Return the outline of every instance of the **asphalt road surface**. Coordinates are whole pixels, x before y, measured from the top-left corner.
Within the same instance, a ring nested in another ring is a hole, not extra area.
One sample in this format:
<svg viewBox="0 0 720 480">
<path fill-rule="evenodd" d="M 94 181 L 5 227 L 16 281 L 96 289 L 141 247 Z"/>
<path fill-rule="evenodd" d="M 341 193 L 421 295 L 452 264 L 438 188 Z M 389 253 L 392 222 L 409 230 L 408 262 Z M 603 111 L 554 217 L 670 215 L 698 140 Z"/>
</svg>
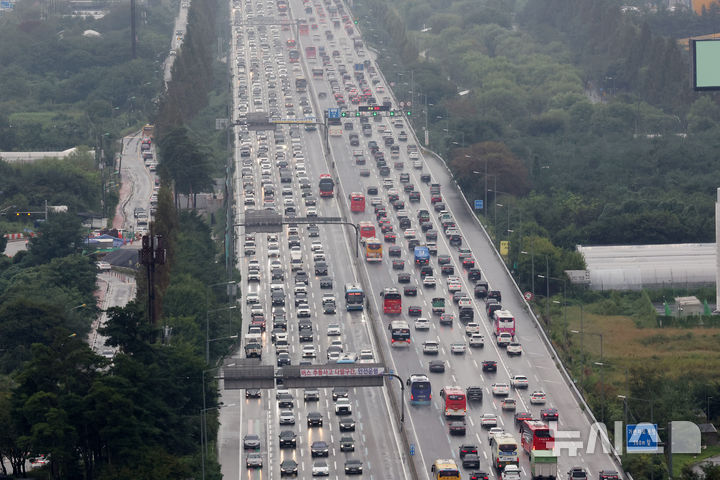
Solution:
<svg viewBox="0 0 720 480">
<path fill-rule="evenodd" d="M 403 297 L 403 318 L 411 324 L 412 343 L 406 348 L 391 348 L 386 326 L 394 318 L 383 314 L 380 294 L 385 287 L 401 287 L 386 252 L 383 262 L 371 264 L 354 258 L 354 233 L 335 225 L 320 226 L 320 238 L 309 238 L 307 227 L 299 226 L 304 271 L 308 272 L 308 300 L 317 354 L 312 363 L 324 363 L 331 338 L 325 334 L 329 323 L 340 323 L 344 352 L 372 349 L 375 359 L 386 358 L 388 367 L 405 379 L 412 373 L 426 373 L 432 382 L 433 400 L 429 406 L 412 406 L 405 397 L 407 442 L 413 445 L 414 456 L 406 458 L 406 439 L 398 434 L 393 410 L 388 406 L 388 395 L 398 395 L 396 387 L 355 389 L 350 392 L 357 429 L 352 435 L 360 446 L 353 454 L 337 452 L 338 426 L 329 392 L 323 390 L 318 404 L 305 404 L 301 390 L 293 390 L 298 449 L 278 448 L 279 416 L 274 390 L 262 391 L 262 399 L 245 399 L 243 391 L 223 391 L 219 448 L 223 475 L 227 478 L 278 478 L 280 461 L 292 457 L 298 461 L 300 474 L 305 477 L 312 465 L 308 445 L 317 439 L 327 440 L 332 449 L 329 462 L 331 477 L 343 477 L 342 466 L 345 458 L 359 458 L 371 478 L 411 478 L 407 463 L 411 461 L 420 478 L 430 478 L 430 466 L 436 458 L 455 458 L 459 464 L 458 448 L 461 443 L 477 443 L 481 452 L 481 470 L 497 475 L 490 465 L 491 451 L 486 432 L 479 425 L 483 413 L 496 413 L 499 425 L 519 439 L 512 411 L 501 411 L 499 398 L 492 396 L 491 384 L 508 381 L 513 374 L 528 376 L 529 389 L 509 392 L 517 401 L 517 411 L 529 411 L 537 418 L 542 407 L 558 408 L 557 439 L 567 430 L 573 447 L 562 449 L 558 469 L 561 474 L 574 465 L 583 466 L 594 476 L 600 469 L 615 469 L 614 460 L 597 445 L 593 454 L 586 452 L 591 426 L 555 363 L 510 276 L 438 158 L 425 155 L 416 169 L 408 154 L 405 144 L 419 144 L 405 119 L 385 117 L 370 120 L 371 137 L 363 136 L 359 119 L 352 117 L 342 120 L 353 128 L 330 138 L 330 156 L 324 153 L 322 132 L 282 126 L 284 142 L 275 144 L 276 133 L 247 132 L 237 127 L 236 172 L 237 213 L 270 205 L 281 212 L 291 206 L 301 218 L 315 211 L 321 216 L 340 216 L 356 223 L 365 219 L 378 226 L 369 202 L 365 212 L 349 214 L 347 195 L 351 192 L 367 192 L 367 186 L 376 186 L 396 232 L 411 284 L 418 287 L 418 297 Z M 236 25 L 233 36 L 234 111 L 237 118 L 247 112 L 276 110 L 279 117 L 299 118 L 310 113 L 302 111 L 301 99 L 307 96 L 312 115 L 321 118 L 324 110 L 338 106 L 328 77 L 341 80 L 339 92 L 346 101 L 352 88 L 360 89 L 354 78 L 341 78 L 340 64 L 352 75 L 354 65 L 371 58 L 363 48 L 355 49 L 351 38 L 358 35 L 351 22 L 344 28 L 334 28 L 331 13 L 318 3 L 312 4 L 313 14 L 305 14 L 302 2 L 290 1 L 293 18 L 308 18 L 308 34 L 299 36 L 300 64 L 289 63 L 286 42 L 292 35 L 278 26 Z M 463 290 L 473 299 L 475 317 L 485 338 L 485 347 L 453 355 L 449 350 L 451 343 L 467 343 L 463 324 L 455 320 L 452 326 L 441 326 L 430 312 L 432 297 L 446 297 L 446 310 L 458 314 L 435 256 L 430 259 L 438 281 L 437 288 L 424 288 L 382 184 L 388 178 L 399 191 L 418 237 L 424 240 L 417 218 L 418 209 L 428 209 L 437 234 L 438 254 L 450 254 Z M 291 269 L 287 231 L 278 234 L 277 247 L 261 232 L 252 244 L 239 228 L 238 265 L 243 274 L 243 315 L 251 318 L 247 299 L 255 293 L 267 319 L 272 318 L 269 284 L 281 284 L 285 292 L 291 362 L 298 365 L 304 343 L 298 342 L 294 303 L 295 276 Z M 455 247 L 449 246 L 430 201 L 428 186 L 420 181 L 421 172 L 429 172 L 442 187 L 443 199 L 462 233 L 463 246 L 469 247 L 491 289 L 502 290 L 504 307 L 514 314 L 523 355 L 511 358 L 496 344 L 481 300 L 475 299 Z M 484 401 L 468 405 L 466 436 L 450 437 L 439 391 L 444 385 L 482 386 Z M 320 241 L 329 266 L 339 311 L 333 315 L 323 315 L 318 276 L 313 274 L 313 241 Z M 313 196 L 319 197 L 317 183 L 320 173 L 332 173 L 337 183 L 334 199 L 317 198 L 317 206 L 305 205 L 299 185 L 306 176 L 311 182 Z M 247 433 L 260 435 L 265 469 L 246 473 L 242 440 Z M 345 312 L 341 286 L 350 281 L 363 281 L 368 307 L 364 312 Z M 246 22 L 278 15 L 273 3 L 237 2 L 235 9 Z M 377 141 L 392 171 L 382 178 L 369 153 L 369 140 Z M 419 306 L 432 324 L 429 331 L 416 331 L 406 312 L 409 305 Z M 306 46 L 338 52 L 327 65 L 304 56 Z M 399 174 L 406 173 L 421 196 L 420 203 L 408 203 Z M 370 85 L 378 102 L 390 89 L 381 75 L 373 76 L 365 70 L 365 79 L 378 79 Z M 323 414 L 325 427 L 306 429 L 303 419 L 313 408 Z M 276 356 L 270 337 L 271 321 L 264 336 L 263 363 L 273 364 Z M 440 354 L 430 357 L 422 353 L 422 342 L 432 339 L 441 343 Z M 396 159 L 382 140 L 381 129 L 389 132 L 400 149 Z M 247 284 L 248 265 L 257 260 L 262 280 Z M 529 394 L 537 389 L 547 393 L 545 406 L 530 405 Z M 285 160 L 292 174 L 291 183 L 280 183 L 278 163 Z M 438 359 L 446 361 L 445 373 L 428 373 L 428 361 Z M 484 359 L 498 361 L 498 373 L 483 373 L 479 366 Z M 271 281 L 271 263 L 278 258 L 284 279 Z M 520 464 L 524 477 L 529 477 L 529 458 L 520 450 Z M 364 149 L 368 164 L 355 165 L 353 151 Z M 306 77 L 308 93 L 296 91 L 295 78 Z M 359 146 L 350 146 L 349 133 L 359 133 Z M 275 195 L 263 194 L 263 182 L 274 186 Z M 313 79 L 312 69 L 323 69 L 322 78 Z M 398 140 L 402 129 L 410 135 L 406 142 Z M 360 169 L 369 169 L 369 176 L 358 175 Z M 402 169 L 392 168 L 396 160 L 403 163 Z M 282 92 L 283 75 L 290 82 Z M 354 113 L 356 106 L 351 104 L 344 109 Z M 293 140 L 291 130 L 297 130 L 298 140 Z"/>
</svg>

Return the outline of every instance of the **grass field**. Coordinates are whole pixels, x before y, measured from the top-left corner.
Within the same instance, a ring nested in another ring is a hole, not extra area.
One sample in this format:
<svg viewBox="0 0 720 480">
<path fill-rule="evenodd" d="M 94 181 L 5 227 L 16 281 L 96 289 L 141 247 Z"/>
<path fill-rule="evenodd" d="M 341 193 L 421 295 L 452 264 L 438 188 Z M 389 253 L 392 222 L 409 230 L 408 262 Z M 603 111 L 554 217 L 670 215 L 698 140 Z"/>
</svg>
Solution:
<svg viewBox="0 0 720 480">
<path fill-rule="evenodd" d="M 698 463 L 703 460 L 711 457 L 720 455 L 720 445 L 714 445 L 716 446 L 711 446 L 705 449 L 699 455 L 683 454 L 679 454 L 673 455 L 673 478 L 679 478 L 682 469 L 685 465 Z"/>
<path fill-rule="evenodd" d="M 624 379 L 624 369 L 648 362 L 652 362 L 660 367 L 671 378 L 677 378 L 691 371 L 693 376 L 705 377 L 709 380 L 720 380 L 720 328 L 639 328 L 631 317 L 621 315 L 605 316 L 588 313 L 586 309 L 583 313 L 582 328 L 587 332 L 584 336 L 583 348 L 587 355 L 598 362 L 600 355 L 600 337 L 591 333 L 600 333 L 603 337 L 603 357 L 606 362 L 611 363 L 614 367 L 608 371 L 608 383 L 618 383 L 617 387 L 621 392 Z M 581 330 L 580 311 L 579 307 L 568 307 L 567 316 L 568 330 Z M 579 348 L 581 341 L 580 335 L 568 335 L 569 341 Z"/>
</svg>

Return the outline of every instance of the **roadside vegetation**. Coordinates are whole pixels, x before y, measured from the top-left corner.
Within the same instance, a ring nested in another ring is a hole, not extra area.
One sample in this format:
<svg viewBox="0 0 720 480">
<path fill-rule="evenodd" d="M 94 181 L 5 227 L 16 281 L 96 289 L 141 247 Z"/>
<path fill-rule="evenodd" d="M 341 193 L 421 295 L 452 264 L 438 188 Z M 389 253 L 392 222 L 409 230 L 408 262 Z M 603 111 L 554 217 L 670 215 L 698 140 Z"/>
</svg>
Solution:
<svg viewBox="0 0 720 480">
<path fill-rule="evenodd" d="M 161 63 L 167 51 L 177 3 L 145 5 L 148 23 L 139 28 L 138 59 L 131 61 L 127 6 L 119 7 L 101 20 L 81 20 L 52 15 L 40 22 L 39 13 L 20 3 L 15 16 L 5 17 L 0 25 L 0 43 L 8 47 L 0 55 L 0 76 L 7 87 L 0 95 L 0 150 L 61 150 L 78 145 L 102 146 L 105 157 L 95 157 L 83 150 L 67 160 L 46 160 L 27 165 L 0 164 L 0 189 L 3 193 L 0 228 L 7 231 L 36 230 L 26 251 L 0 261 L 0 417 L 4 428 L 0 438 L 1 474 L 59 479 L 197 478 L 201 476 L 200 414 L 207 413 L 208 438 L 205 479 L 220 479 L 220 469 L 216 461 L 217 385 L 210 367 L 230 348 L 241 323 L 232 307 L 237 292 L 217 283 L 235 278 L 228 275 L 208 222 L 193 212 L 177 212 L 169 186 L 182 177 L 166 154 L 154 231 L 164 237 L 168 250 L 167 262 L 156 269 L 157 323 L 151 326 L 147 312 L 147 279 L 140 271 L 137 299 L 123 308 L 110 308 L 103 333 L 118 353 L 110 360 L 89 349 L 86 338 L 98 313 L 95 294 L 97 272 L 93 256 L 82 251 L 85 232 L 78 212 L 100 212 L 103 182 L 112 183 L 116 178 L 102 178 L 97 162 L 112 165 L 114 140 L 166 111 L 164 105 L 177 105 L 190 90 L 177 89 L 161 97 Z M 193 0 L 185 50 L 196 50 L 206 65 L 214 65 L 216 4 L 213 0 Z M 204 133 L 212 150 L 226 145 L 225 132 L 213 132 L 222 92 L 215 94 L 211 111 L 202 97 L 209 93 L 196 85 L 197 99 L 172 128 Z M 23 216 L 14 215 L 21 211 L 43 211 L 44 201 L 51 205 L 68 205 L 68 212 Z M 195 175 L 208 185 L 210 175 L 223 170 L 225 154 L 218 165 L 206 161 L 207 170 Z M 26 472 L 27 459 L 44 454 L 50 462 L 37 471 Z M 212 340 L 206 363 L 206 320 Z M 81 34 L 90 28 L 103 34 L 89 39 Z M 213 123 L 191 124 L 201 113 Z M 106 208 L 111 212 L 112 192 L 106 192 Z M 212 28 L 198 33 L 204 22 Z M 188 54 L 186 61 L 195 62 L 199 59 Z M 42 87 L 52 77 L 50 89 Z M 217 80 L 226 89 L 224 77 Z M 193 184 L 192 192 L 202 191 Z"/>
<path fill-rule="evenodd" d="M 423 142 L 423 129 L 429 127 L 429 148 L 442 155 L 470 203 L 481 198 L 487 210 L 478 215 L 496 242 L 509 241 L 508 267 L 523 291 L 531 291 L 534 273 L 564 279 L 564 270 L 583 269 L 585 264 L 575 250 L 577 244 L 591 245 L 700 242 L 714 242 L 714 204 L 720 168 L 715 160 L 720 130 L 720 96 L 690 90 L 688 50 L 677 38 L 716 32 L 720 9 L 712 8 L 701 17 L 685 9 L 670 13 L 658 2 L 624 2 L 639 8 L 622 13 L 617 2 L 609 0 L 567 0 L 451 2 L 367 0 L 354 6 L 361 28 L 377 55 L 383 72 Z M 678 292 L 592 292 L 570 287 L 565 298 L 562 281 L 550 282 L 550 298 L 539 297 L 531 304 L 598 419 L 604 407 L 606 423 L 625 419 L 620 395 L 642 399 L 630 401 L 628 420 L 650 420 L 650 398 L 655 422 L 662 425 L 671 419 L 703 423 L 709 406 L 711 421 L 720 415 L 720 357 L 717 352 L 720 325 L 714 316 L 690 321 L 675 321 L 656 312 Z M 667 467 L 661 456 L 629 455 L 623 463 L 635 478 L 667 478 Z M 715 303 L 715 291 L 694 291 L 703 302 Z M 600 337 L 602 333 L 604 372 L 600 366 Z M 682 479 L 702 478 L 684 469 Z M 712 470 L 704 478 L 716 478 Z"/>
</svg>

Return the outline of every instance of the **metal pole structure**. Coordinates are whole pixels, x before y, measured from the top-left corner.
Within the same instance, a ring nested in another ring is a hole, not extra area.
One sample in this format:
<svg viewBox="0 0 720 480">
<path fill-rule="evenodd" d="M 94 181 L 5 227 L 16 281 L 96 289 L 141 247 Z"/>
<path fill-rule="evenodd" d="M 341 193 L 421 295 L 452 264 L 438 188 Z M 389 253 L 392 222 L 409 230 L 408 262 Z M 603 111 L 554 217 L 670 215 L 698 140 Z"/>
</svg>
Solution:
<svg viewBox="0 0 720 480">
<path fill-rule="evenodd" d="M 203 423 L 204 415 L 204 411 L 200 411 L 200 424 L 201 446 L 201 453 L 202 475 L 202 479 L 205 480 L 206 475 L 205 472 L 205 459 L 204 436 L 204 421 Z"/>
<path fill-rule="evenodd" d="M 534 236 L 531 241 L 531 263 L 532 261 L 531 269 L 532 273 L 531 282 L 531 290 L 533 294 L 534 297 L 535 293 L 535 284 L 534 280 L 535 278 L 534 259 Z"/>
<path fill-rule="evenodd" d="M 549 290 L 549 258 L 546 254 L 546 320 L 549 324 L 550 317 L 549 304 L 549 297 L 550 299 Z"/>
<path fill-rule="evenodd" d="M 400 382 L 401 390 L 401 415 L 399 431 L 403 431 L 405 411 L 404 402 L 404 398 L 405 385 L 401 377 L 396 374 L 392 373 L 383 373 L 383 377 L 391 377 L 395 378 Z"/>
<path fill-rule="evenodd" d="M 488 183 L 487 179 L 488 175 L 488 160 L 486 155 L 485 160 L 485 170 L 484 181 L 485 185 L 484 206 L 484 211 L 486 219 L 487 221 L 488 213 L 488 207 L 489 209 L 488 200 Z"/>
</svg>

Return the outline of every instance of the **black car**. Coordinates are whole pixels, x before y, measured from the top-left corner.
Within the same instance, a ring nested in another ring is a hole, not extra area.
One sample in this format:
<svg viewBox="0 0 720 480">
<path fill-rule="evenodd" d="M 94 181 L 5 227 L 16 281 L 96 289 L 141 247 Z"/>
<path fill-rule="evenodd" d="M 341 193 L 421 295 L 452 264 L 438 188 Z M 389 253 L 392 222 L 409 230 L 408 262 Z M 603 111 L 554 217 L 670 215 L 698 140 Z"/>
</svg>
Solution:
<svg viewBox="0 0 720 480">
<path fill-rule="evenodd" d="M 487 287 L 487 283 L 483 282 L 479 282 L 475 284 L 474 290 L 474 294 L 476 298 L 486 298 L 487 296 L 488 289 Z"/>
<path fill-rule="evenodd" d="M 358 475 L 363 473 L 363 463 L 359 460 L 354 459 L 350 459 L 345 462 L 344 470 L 347 475 L 355 474 L 359 474 Z"/>
<path fill-rule="evenodd" d="M 286 430 L 280 432 L 279 437 L 279 444 L 280 448 L 296 448 L 296 444 L 297 436 L 293 431 Z"/>
<path fill-rule="evenodd" d="M 559 413 L 557 409 L 555 408 L 546 408 L 541 410 L 541 419 L 544 421 L 557 421 L 559 418 Z"/>
<path fill-rule="evenodd" d="M 277 360 L 276 362 L 278 367 L 291 365 L 291 360 L 290 355 L 286 352 L 282 352 L 277 356 Z"/>
<path fill-rule="evenodd" d="M 480 468 L 480 461 L 479 456 L 475 453 L 469 453 L 462 458 L 462 467 L 470 469 L 471 468 Z"/>
<path fill-rule="evenodd" d="M 430 183 L 431 179 L 431 175 L 427 173 L 423 173 L 420 178 L 423 183 Z"/>
<path fill-rule="evenodd" d="M 437 256 L 437 261 L 439 265 L 443 265 L 450 264 L 452 260 L 451 256 L 449 255 L 443 254 Z"/>
<path fill-rule="evenodd" d="M 252 388 L 250 389 L 246 389 L 245 396 L 247 398 L 261 398 L 261 389 Z"/>
<path fill-rule="evenodd" d="M 333 401 L 337 401 L 338 398 L 348 398 L 349 395 L 348 390 L 346 387 L 334 387 L 332 391 L 332 397 Z"/>
<path fill-rule="evenodd" d="M 323 441 L 314 441 L 311 445 L 311 457 L 329 457 L 329 448 L 327 442 Z"/>
<path fill-rule="evenodd" d="M 311 328 L 301 328 L 299 331 L 299 341 L 302 342 L 312 342 L 313 340 L 313 332 Z"/>
<path fill-rule="evenodd" d="M 404 270 L 404 266 L 405 266 L 404 260 L 400 259 L 395 259 L 393 260 L 392 261 L 392 266 L 393 270 Z"/>
<path fill-rule="evenodd" d="M 468 280 L 471 281 L 476 281 L 480 280 L 482 276 L 481 271 L 479 268 L 475 267 L 468 269 Z"/>
<path fill-rule="evenodd" d="M 321 290 L 322 289 L 332 289 L 333 287 L 333 281 L 331 277 L 326 276 L 321 278 L 319 282 Z"/>
<path fill-rule="evenodd" d="M 355 422 L 352 418 L 348 417 L 346 417 L 339 420 L 339 429 L 341 432 L 350 431 L 355 431 L 355 426 L 356 426 Z"/>
<path fill-rule="evenodd" d="M 307 423 L 308 427 L 318 426 L 321 427 L 323 426 L 323 417 L 321 413 L 316 411 L 312 411 L 314 412 L 309 412 L 307 415 Z"/>
<path fill-rule="evenodd" d="M 464 436 L 466 433 L 466 424 L 464 419 L 453 420 L 448 422 L 449 435 Z"/>
<path fill-rule="evenodd" d="M 367 194 L 370 195 L 377 195 L 378 193 L 378 187 L 376 186 L 368 186 L 367 189 Z"/>
<path fill-rule="evenodd" d="M 319 237 L 319 228 L 316 224 L 312 224 L 307 227 L 307 230 L 309 237 Z"/>
<path fill-rule="evenodd" d="M 444 373 L 445 371 L 445 362 L 442 360 L 434 360 L 429 362 L 429 371 L 431 372 L 440 373 Z"/>
<path fill-rule="evenodd" d="M 411 275 L 408 273 L 399 273 L 397 279 L 398 283 L 409 283 L 411 279 Z"/>
<path fill-rule="evenodd" d="M 446 275 L 454 275 L 455 271 L 454 265 L 450 264 L 446 264 L 441 266 L 440 271 L 441 269 L 441 274 Z"/>
<path fill-rule="evenodd" d="M 298 465 L 296 461 L 291 459 L 288 459 L 281 462 L 280 466 L 280 470 L 281 476 L 297 476 L 298 470 Z"/>
<path fill-rule="evenodd" d="M 468 386 L 466 390 L 466 395 L 468 400 L 473 401 L 482 401 L 483 397 L 483 391 L 482 387 L 478 386 Z"/>
<path fill-rule="evenodd" d="M 486 360 L 482 362 L 482 371 L 487 372 L 497 372 L 497 362 L 492 360 Z"/>
<path fill-rule="evenodd" d="M 355 450 L 355 446 L 353 438 L 349 436 L 345 436 L 340 438 L 340 451 L 343 452 L 349 451 L 351 452 Z"/>
<path fill-rule="evenodd" d="M 420 306 L 409 306 L 408 309 L 408 316 L 413 317 L 418 317 L 422 315 L 422 307 Z"/>
<path fill-rule="evenodd" d="M 478 448 L 476 445 L 472 444 L 461 444 L 459 448 L 459 455 L 461 459 L 464 459 L 466 455 L 470 454 L 474 454 L 477 455 L 478 453 Z"/>
<path fill-rule="evenodd" d="M 305 271 L 301 270 L 300 270 L 296 272 L 295 277 L 295 283 L 304 283 L 306 286 L 308 283 L 308 275 Z"/>
<path fill-rule="evenodd" d="M 497 290 L 489 290 L 487 296 L 490 299 L 495 299 L 498 303 L 502 303 L 502 298 L 501 291 Z"/>
<path fill-rule="evenodd" d="M 320 276 L 328 275 L 328 266 L 326 262 L 321 261 L 317 262 L 316 262 L 314 267 L 315 271 L 315 275 Z"/>
<path fill-rule="evenodd" d="M 404 295 L 407 296 L 417 296 L 417 287 L 415 286 L 405 286 L 404 289 Z"/>
<path fill-rule="evenodd" d="M 532 414 L 529 412 L 516 412 L 514 416 L 514 420 L 516 425 L 520 425 L 526 420 L 532 420 Z"/>
<path fill-rule="evenodd" d="M 246 450 L 260 450 L 260 436 L 253 434 L 248 434 L 244 436 L 243 443 L 243 448 Z"/>
<path fill-rule="evenodd" d="M 473 472 L 469 474 L 469 480 L 489 480 L 490 476 L 489 477 L 489 473 L 480 471 L 476 471 L 478 472 Z"/>
<path fill-rule="evenodd" d="M 283 409 L 292 409 L 294 405 L 294 400 L 292 395 L 288 393 L 282 393 L 277 396 L 278 408 Z"/>
<path fill-rule="evenodd" d="M 246 469 L 257 468 L 263 468 L 263 461 L 262 454 L 255 452 L 251 452 L 246 457 Z"/>
<path fill-rule="evenodd" d="M 402 248 L 399 246 L 395 245 L 388 247 L 388 255 L 391 257 L 400 257 L 402 253 Z"/>
<path fill-rule="evenodd" d="M 584 468 L 580 467 L 573 467 L 568 471 L 567 480 L 588 480 L 588 476 L 587 472 Z"/>
</svg>

